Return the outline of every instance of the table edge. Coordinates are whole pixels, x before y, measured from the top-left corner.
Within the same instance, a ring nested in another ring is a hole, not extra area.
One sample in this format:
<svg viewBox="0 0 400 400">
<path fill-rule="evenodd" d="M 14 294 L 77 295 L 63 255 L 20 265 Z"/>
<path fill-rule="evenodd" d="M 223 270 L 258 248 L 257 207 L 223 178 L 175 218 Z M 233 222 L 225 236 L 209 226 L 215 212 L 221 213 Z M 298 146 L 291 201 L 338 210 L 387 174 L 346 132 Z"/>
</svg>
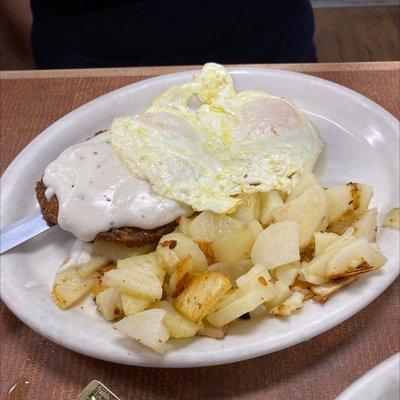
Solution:
<svg viewBox="0 0 400 400">
<path fill-rule="evenodd" d="M 184 65 L 182 66 L 160 66 L 138 67 L 106 68 L 70 69 L 48 70 L 0 71 L 0 80 L 21 79 L 70 78 L 81 77 L 107 77 L 130 76 L 147 76 L 158 75 L 182 71 L 201 69 L 199 65 Z M 382 62 L 356 62 L 334 63 L 290 64 L 229 64 L 226 66 L 241 66 L 265 68 L 273 68 L 307 73 L 330 72 L 363 71 L 400 71 L 400 61 L 386 61 Z"/>
</svg>

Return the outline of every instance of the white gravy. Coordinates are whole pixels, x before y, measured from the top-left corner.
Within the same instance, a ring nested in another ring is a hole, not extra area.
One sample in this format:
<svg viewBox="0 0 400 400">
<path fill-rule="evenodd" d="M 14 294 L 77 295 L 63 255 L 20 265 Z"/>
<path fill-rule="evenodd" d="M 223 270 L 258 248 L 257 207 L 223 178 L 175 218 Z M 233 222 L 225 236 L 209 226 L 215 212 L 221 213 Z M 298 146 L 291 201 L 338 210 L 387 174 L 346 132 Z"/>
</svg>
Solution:
<svg viewBox="0 0 400 400">
<path fill-rule="evenodd" d="M 69 269 L 77 266 L 84 265 L 90 262 L 92 258 L 91 255 L 93 244 L 77 239 L 74 243 L 69 256 L 63 264 L 58 269 L 57 273 L 63 272 Z"/>
<path fill-rule="evenodd" d="M 59 201 L 58 222 L 61 228 L 70 232 L 79 239 L 86 241 L 92 241 L 98 233 L 107 231 L 112 228 L 129 227 L 136 227 L 146 229 L 151 229 L 159 227 L 171 222 L 180 216 L 189 214 L 191 209 L 187 206 L 174 200 L 165 198 L 154 193 L 149 183 L 133 176 L 118 155 L 111 146 L 109 132 L 104 132 L 85 142 L 74 145 L 68 148 L 54 161 L 48 165 L 43 176 L 43 182 L 47 188 L 46 197 L 55 194 Z"/>
</svg>

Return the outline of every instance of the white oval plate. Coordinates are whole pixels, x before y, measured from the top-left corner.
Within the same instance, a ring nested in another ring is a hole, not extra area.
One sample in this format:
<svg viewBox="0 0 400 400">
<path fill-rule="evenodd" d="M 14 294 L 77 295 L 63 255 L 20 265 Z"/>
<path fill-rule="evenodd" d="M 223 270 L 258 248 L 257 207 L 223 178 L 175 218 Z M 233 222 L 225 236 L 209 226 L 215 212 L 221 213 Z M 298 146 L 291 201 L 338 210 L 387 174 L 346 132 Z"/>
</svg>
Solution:
<svg viewBox="0 0 400 400">
<path fill-rule="evenodd" d="M 379 232 L 378 242 L 389 261 L 381 271 L 370 274 L 334 296 L 323 306 L 309 302 L 299 314 L 290 317 L 236 322 L 225 339 L 221 341 L 208 338 L 199 338 L 175 341 L 165 355 L 161 356 L 120 335 L 96 313 L 94 303 L 88 298 L 82 308 L 78 306 L 67 311 L 61 311 L 51 301 L 49 293 L 56 269 L 67 254 L 73 242 L 72 236 L 56 227 L 5 254 L 2 258 L 1 280 L 2 298 L 15 315 L 37 332 L 60 345 L 89 356 L 120 363 L 145 366 L 166 367 L 191 367 L 221 364 L 247 359 L 276 351 L 309 339 L 331 328 L 358 312 L 386 289 L 398 274 L 398 232 L 386 228 Z M 382 215 L 399 204 L 398 168 L 399 160 L 395 150 L 399 139 L 397 120 L 382 108 L 363 96 L 336 84 L 311 76 L 285 71 L 251 68 L 232 68 L 231 72 L 238 90 L 259 89 L 292 100 L 315 123 L 325 143 L 325 149 L 315 170 L 326 186 L 352 181 L 364 182 L 374 187 L 375 193 L 372 204 L 378 207 Z M 13 222 L 37 208 L 34 192 L 34 186 L 46 165 L 68 146 L 86 139 L 98 130 L 108 128 L 114 117 L 138 113 L 145 110 L 153 96 L 173 85 L 189 82 L 194 72 L 184 72 L 154 78 L 127 86 L 94 100 L 68 114 L 48 128 L 30 143 L 11 164 L 2 177 L 1 216 L 3 226 Z M 37 281 L 41 285 L 28 290 L 23 286 L 29 281 Z"/>
<path fill-rule="evenodd" d="M 335 400 L 400 400 L 400 354 L 397 353 L 379 364 L 361 377 L 352 384 L 340 395 Z"/>
</svg>

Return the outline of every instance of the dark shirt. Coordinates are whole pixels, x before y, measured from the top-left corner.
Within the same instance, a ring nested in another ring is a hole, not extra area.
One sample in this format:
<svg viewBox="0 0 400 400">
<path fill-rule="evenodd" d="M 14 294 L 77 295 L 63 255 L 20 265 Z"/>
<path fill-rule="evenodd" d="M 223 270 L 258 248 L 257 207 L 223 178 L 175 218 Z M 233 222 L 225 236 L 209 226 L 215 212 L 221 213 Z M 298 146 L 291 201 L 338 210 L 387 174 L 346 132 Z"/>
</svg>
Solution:
<svg viewBox="0 0 400 400">
<path fill-rule="evenodd" d="M 31 0 L 33 23 L 31 38 L 32 49 L 38 68 L 71 68 L 158 65 L 201 64 L 211 61 L 223 63 L 315 62 L 316 58 L 313 41 L 314 23 L 312 10 L 309 0 L 145 0 L 141 1 L 51 0 Z"/>
</svg>

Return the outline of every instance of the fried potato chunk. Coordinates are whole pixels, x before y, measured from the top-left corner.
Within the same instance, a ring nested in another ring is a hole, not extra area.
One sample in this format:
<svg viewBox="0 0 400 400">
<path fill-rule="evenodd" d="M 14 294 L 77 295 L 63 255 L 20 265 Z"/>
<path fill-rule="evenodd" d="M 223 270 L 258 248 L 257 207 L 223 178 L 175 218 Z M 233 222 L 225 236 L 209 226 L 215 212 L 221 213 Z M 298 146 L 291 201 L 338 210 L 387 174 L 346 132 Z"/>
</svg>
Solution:
<svg viewBox="0 0 400 400">
<path fill-rule="evenodd" d="M 98 280 L 98 275 L 94 273 L 84 278 L 79 275 L 76 268 L 71 268 L 57 274 L 53 284 L 52 295 L 53 300 L 58 307 L 62 309 L 65 309 L 75 304 L 79 300 L 81 299 L 90 292 L 92 288 Z"/>
<path fill-rule="evenodd" d="M 223 274 L 223 273 L 215 271 L 207 271 L 196 276 L 191 279 L 180 294 L 176 298 L 174 302 L 174 306 L 178 312 L 196 324 L 213 311 L 215 305 L 220 301 L 223 296 L 231 287 L 231 283 L 228 277 Z"/>
<path fill-rule="evenodd" d="M 400 229 L 400 208 L 393 208 L 393 209 L 389 211 L 390 212 L 386 215 L 383 226 L 390 227 L 396 229 Z"/>
</svg>

